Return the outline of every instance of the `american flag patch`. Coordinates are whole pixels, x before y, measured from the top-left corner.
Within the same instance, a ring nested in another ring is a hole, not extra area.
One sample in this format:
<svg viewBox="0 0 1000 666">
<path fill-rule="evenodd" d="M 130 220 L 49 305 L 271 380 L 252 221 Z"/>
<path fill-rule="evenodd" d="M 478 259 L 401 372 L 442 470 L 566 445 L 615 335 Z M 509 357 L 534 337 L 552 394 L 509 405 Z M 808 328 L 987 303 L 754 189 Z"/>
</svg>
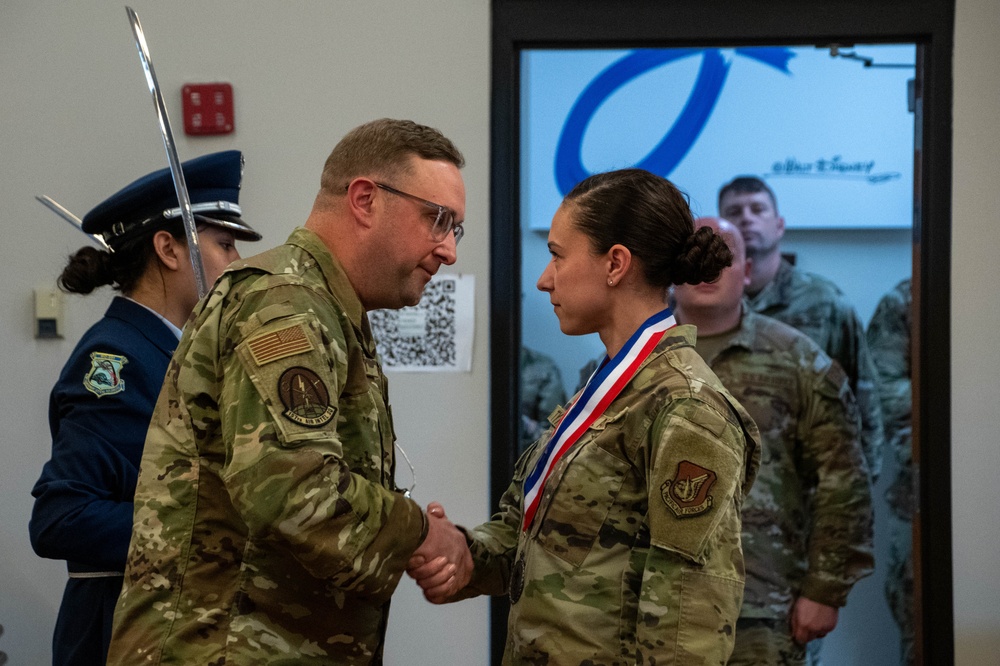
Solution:
<svg viewBox="0 0 1000 666">
<path fill-rule="evenodd" d="M 248 348 L 253 359 L 258 366 L 293 355 L 309 351 L 314 349 L 301 324 L 297 324 L 251 339 L 247 344 Z"/>
</svg>

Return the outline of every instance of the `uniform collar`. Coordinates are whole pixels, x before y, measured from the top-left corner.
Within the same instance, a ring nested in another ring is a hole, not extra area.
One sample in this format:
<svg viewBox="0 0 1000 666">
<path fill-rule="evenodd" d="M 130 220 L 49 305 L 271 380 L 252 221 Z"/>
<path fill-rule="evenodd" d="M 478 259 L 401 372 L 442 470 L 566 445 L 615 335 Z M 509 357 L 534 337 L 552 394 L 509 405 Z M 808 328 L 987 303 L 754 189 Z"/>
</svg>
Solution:
<svg viewBox="0 0 1000 666">
<path fill-rule="evenodd" d="M 665 351 L 684 346 L 694 347 L 696 339 L 696 327 L 690 325 L 678 324 L 667 331 L 663 338 L 657 345 L 656 351 Z"/>
<path fill-rule="evenodd" d="M 713 339 L 725 337 L 724 342 L 717 346 L 711 345 L 718 350 L 712 358 L 705 358 L 706 362 L 711 366 L 718 357 L 722 356 L 731 349 L 738 348 L 748 351 L 759 351 L 758 346 L 756 332 L 760 316 L 751 310 L 745 300 L 741 305 L 742 310 L 739 325 L 727 332 L 705 337 Z"/>
<path fill-rule="evenodd" d="M 126 296 L 121 297 L 124 298 L 146 309 L 159 319 L 167 328 L 171 330 L 179 341 L 182 335 L 182 330 L 175 325 L 160 313 L 146 305 Z"/>
<path fill-rule="evenodd" d="M 119 320 L 134 328 L 144 337 L 169 356 L 177 347 L 178 339 L 175 335 L 154 312 L 138 303 L 122 296 L 116 296 L 112 301 L 105 316 Z"/>
<path fill-rule="evenodd" d="M 754 296 L 746 296 L 755 311 L 762 311 L 773 306 L 787 306 L 791 300 L 789 291 L 792 280 L 794 268 L 786 259 L 782 258 L 774 278 L 758 293 Z"/>
<path fill-rule="evenodd" d="M 374 351 L 372 334 L 366 313 L 358 295 L 341 265 L 318 235 L 312 231 L 303 227 L 298 227 L 292 233 L 286 243 L 296 246 L 312 257 L 323 275 L 329 289 L 342 308 L 355 329 L 361 333 L 361 339 L 373 346 L 369 351 Z"/>
<path fill-rule="evenodd" d="M 725 343 L 719 350 L 714 359 L 705 359 L 711 364 L 717 358 L 732 349 L 738 348 L 751 353 L 760 354 L 767 354 L 776 351 L 772 336 L 760 334 L 761 329 L 766 328 L 765 324 L 773 325 L 776 320 L 757 313 L 752 310 L 744 303 L 739 327 L 731 333 Z"/>
</svg>

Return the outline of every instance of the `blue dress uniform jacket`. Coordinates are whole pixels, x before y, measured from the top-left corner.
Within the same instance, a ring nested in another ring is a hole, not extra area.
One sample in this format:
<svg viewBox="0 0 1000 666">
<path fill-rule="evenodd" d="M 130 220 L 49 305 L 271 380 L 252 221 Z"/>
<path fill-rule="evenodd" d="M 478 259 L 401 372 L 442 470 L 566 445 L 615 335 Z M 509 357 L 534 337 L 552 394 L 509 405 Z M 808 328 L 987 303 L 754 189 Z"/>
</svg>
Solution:
<svg viewBox="0 0 1000 666">
<path fill-rule="evenodd" d="M 61 665 L 104 664 L 111 632 L 112 615 L 119 594 L 132 525 L 133 499 L 146 431 L 172 353 L 178 341 L 174 332 L 152 312 L 127 298 L 116 297 L 103 317 L 83 335 L 64 367 L 50 397 L 49 418 L 53 452 L 31 494 L 36 497 L 29 526 L 32 547 L 40 557 L 67 560 L 70 577 L 62 601 L 53 640 L 53 663 Z"/>
</svg>

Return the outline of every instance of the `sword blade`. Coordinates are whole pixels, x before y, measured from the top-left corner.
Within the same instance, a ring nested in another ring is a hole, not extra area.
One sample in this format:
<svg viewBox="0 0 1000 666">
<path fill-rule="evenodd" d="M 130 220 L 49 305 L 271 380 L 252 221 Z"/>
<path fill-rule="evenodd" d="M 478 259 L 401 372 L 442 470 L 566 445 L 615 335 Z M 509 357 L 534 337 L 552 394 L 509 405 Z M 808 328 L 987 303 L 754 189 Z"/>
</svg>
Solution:
<svg viewBox="0 0 1000 666">
<path fill-rule="evenodd" d="M 196 225 L 191 208 L 190 197 L 172 134 L 165 104 L 157 80 L 144 34 L 137 14 L 131 7 L 125 6 L 145 76 L 155 107 L 163 141 L 181 213 L 189 248 L 189 253 L 195 277 L 199 297 L 203 297 L 207 292 L 207 288 Z"/>
<path fill-rule="evenodd" d="M 44 205 L 54 212 L 72 226 L 92 240 L 93 242 L 109 252 L 113 251 L 101 236 L 85 232 L 82 227 L 82 221 L 67 209 L 46 195 L 36 195 L 35 198 Z"/>
</svg>

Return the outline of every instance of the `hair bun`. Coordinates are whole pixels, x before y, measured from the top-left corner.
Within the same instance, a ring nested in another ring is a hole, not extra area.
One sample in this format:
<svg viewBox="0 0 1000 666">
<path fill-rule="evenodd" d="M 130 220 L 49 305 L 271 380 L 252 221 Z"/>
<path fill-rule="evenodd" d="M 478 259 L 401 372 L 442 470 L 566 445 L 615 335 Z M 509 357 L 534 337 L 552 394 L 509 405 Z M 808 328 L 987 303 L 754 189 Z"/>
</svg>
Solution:
<svg viewBox="0 0 1000 666">
<path fill-rule="evenodd" d="M 113 273 L 110 253 L 86 245 L 69 257 L 68 263 L 57 280 L 58 287 L 67 293 L 89 294 L 96 288 L 113 283 Z"/>
<path fill-rule="evenodd" d="M 712 281 L 718 278 L 723 270 L 732 264 L 733 257 L 732 252 L 723 238 L 709 227 L 700 227 L 690 235 L 684 247 L 671 266 L 671 283 L 676 284 L 695 284 Z"/>
</svg>

